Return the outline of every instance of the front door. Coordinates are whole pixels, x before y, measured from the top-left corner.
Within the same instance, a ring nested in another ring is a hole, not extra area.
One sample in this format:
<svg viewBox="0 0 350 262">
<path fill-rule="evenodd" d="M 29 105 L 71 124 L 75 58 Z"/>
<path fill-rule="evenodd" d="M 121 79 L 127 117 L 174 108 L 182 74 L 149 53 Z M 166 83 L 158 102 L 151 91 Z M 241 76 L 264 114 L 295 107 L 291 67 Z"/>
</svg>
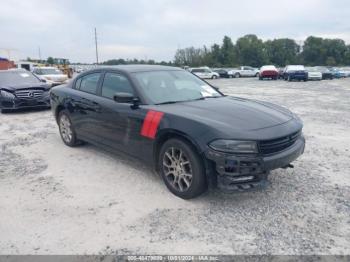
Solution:
<svg viewBox="0 0 350 262">
<path fill-rule="evenodd" d="M 101 107 L 97 121 L 100 129 L 101 140 L 102 140 L 104 144 L 133 155 L 137 155 L 140 150 L 140 146 L 142 139 L 140 133 L 141 127 L 145 113 L 143 109 L 140 108 L 134 109 L 131 103 L 119 103 L 113 100 L 113 96 L 118 92 L 129 93 L 135 95 L 135 92 L 130 82 L 127 77 L 120 73 L 112 72 L 106 72 L 99 91 L 99 97 L 97 102 Z"/>
</svg>

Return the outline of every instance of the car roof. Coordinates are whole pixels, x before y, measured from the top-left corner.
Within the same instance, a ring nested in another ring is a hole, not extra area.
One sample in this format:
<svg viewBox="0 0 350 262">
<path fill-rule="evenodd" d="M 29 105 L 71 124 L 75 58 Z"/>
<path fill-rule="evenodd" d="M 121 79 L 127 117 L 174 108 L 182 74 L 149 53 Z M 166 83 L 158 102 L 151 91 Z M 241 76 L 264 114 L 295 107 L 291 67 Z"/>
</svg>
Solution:
<svg viewBox="0 0 350 262">
<path fill-rule="evenodd" d="M 129 73 L 140 72 L 159 71 L 172 71 L 176 70 L 183 71 L 183 69 L 176 67 L 167 66 L 155 65 L 118 65 L 114 66 L 106 66 L 100 67 L 93 69 L 96 70 L 101 69 L 106 70 L 117 69 L 115 70 L 123 71 Z"/>
<path fill-rule="evenodd" d="M 35 69 L 59 69 L 56 67 L 35 67 Z"/>
<path fill-rule="evenodd" d="M 10 68 L 12 69 L 4 70 L 0 70 L 0 73 L 10 73 L 25 72 L 30 73 L 30 72 L 24 69 L 20 68 Z"/>
</svg>

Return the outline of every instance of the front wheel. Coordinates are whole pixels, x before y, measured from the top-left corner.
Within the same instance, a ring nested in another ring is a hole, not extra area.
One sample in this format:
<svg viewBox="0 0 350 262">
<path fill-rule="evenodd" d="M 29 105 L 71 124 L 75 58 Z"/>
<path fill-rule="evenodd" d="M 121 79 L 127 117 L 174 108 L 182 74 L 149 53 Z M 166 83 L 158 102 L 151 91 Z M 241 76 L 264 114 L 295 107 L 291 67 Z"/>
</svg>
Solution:
<svg viewBox="0 0 350 262">
<path fill-rule="evenodd" d="M 198 196 L 207 190 L 207 186 L 204 168 L 200 157 L 190 144 L 180 139 L 170 139 L 165 142 L 161 148 L 158 160 L 158 166 L 162 177 L 168 189 L 175 195 L 184 199 L 190 199 Z"/>
<path fill-rule="evenodd" d="M 78 140 L 77 140 L 75 131 L 72 124 L 71 120 L 67 112 L 65 111 L 61 111 L 59 114 L 58 119 L 59 131 L 62 139 L 65 144 L 71 147 L 73 147 L 77 145 L 78 144 Z"/>
</svg>

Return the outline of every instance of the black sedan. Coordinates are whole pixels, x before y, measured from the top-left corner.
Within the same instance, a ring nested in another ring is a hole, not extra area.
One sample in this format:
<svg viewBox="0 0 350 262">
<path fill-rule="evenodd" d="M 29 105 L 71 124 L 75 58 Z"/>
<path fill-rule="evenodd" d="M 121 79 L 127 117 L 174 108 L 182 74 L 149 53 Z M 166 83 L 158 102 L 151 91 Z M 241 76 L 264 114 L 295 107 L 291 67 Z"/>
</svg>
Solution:
<svg viewBox="0 0 350 262">
<path fill-rule="evenodd" d="M 23 108 L 44 107 L 50 107 L 50 102 L 49 93 L 50 85 L 44 83 L 38 78 L 31 73 L 25 70 L 5 70 L 0 72 L 0 106 L 1 112 L 17 109 Z"/>
<path fill-rule="evenodd" d="M 322 74 L 322 78 L 323 80 L 330 79 L 328 80 L 333 80 L 334 77 L 333 74 L 328 68 L 324 67 L 318 67 L 317 70 L 319 70 Z"/>
<path fill-rule="evenodd" d="M 177 196 L 186 199 L 195 197 L 206 191 L 208 187 L 219 187 L 226 190 L 243 190 L 265 185 L 269 171 L 278 168 L 292 167 L 291 163 L 303 153 L 305 142 L 302 132 L 302 122 L 296 115 L 284 108 L 270 103 L 234 97 L 226 96 L 206 82 L 184 70 L 172 67 L 137 65 L 130 65 L 96 69 L 82 73 L 74 81 L 64 86 L 54 87 L 51 91 L 51 102 L 53 113 L 57 121 L 63 142 L 69 146 L 76 146 L 83 141 L 102 146 L 110 150 L 118 150 L 145 161 L 160 174 L 169 190 Z"/>
<path fill-rule="evenodd" d="M 214 69 L 213 71 L 217 73 L 218 73 L 221 78 L 233 78 L 234 76 L 230 70 L 224 69 Z"/>
</svg>

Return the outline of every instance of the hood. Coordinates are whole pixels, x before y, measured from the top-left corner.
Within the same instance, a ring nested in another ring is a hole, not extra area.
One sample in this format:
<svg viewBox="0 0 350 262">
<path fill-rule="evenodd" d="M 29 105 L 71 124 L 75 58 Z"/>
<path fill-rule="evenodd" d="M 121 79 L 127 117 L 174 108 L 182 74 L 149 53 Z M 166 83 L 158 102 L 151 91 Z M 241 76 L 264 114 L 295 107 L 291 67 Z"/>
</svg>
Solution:
<svg viewBox="0 0 350 262">
<path fill-rule="evenodd" d="M 68 79 L 67 75 L 61 74 L 55 74 L 51 75 L 41 75 L 42 78 L 54 81 L 64 81 Z"/>
<path fill-rule="evenodd" d="M 0 86 L 0 89 L 10 91 L 14 91 L 26 89 L 36 89 L 49 90 L 51 86 L 45 83 L 40 83 L 40 82 L 36 84 L 16 84 Z"/>
<path fill-rule="evenodd" d="M 293 119 L 293 114 L 288 110 L 282 107 L 266 102 L 233 97 L 223 97 L 219 98 L 208 98 L 203 100 L 164 105 L 159 105 L 158 110 L 170 114 L 174 114 L 207 124 L 221 129 L 248 131 L 256 130 L 266 128 L 283 124 Z"/>
</svg>

